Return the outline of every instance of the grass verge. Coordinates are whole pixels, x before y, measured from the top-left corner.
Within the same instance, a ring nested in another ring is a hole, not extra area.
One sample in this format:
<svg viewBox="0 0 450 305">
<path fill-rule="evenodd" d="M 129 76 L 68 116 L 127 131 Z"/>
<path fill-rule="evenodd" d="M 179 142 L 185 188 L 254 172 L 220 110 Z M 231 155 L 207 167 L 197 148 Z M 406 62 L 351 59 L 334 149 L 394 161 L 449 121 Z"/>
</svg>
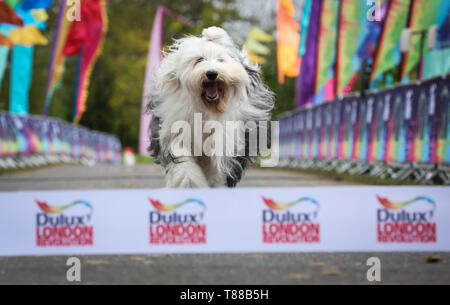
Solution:
<svg viewBox="0 0 450 305">
<path fill-rule="evenodd" d="M 137 155 L 135 156 L 136 158 L 136 164 L 153 164 L 154 162 L 153 163 L 153 158 L 148 156 Z"/>
<path fill-rule="evenodd" d="M 338 173 L 334 171 L 325 171 L 314 169 L 303 169 L 283 167 L 279 167 L 276 169 L 281 169 L 283 170 L 305 174 L 313 175 L 322 177 L 336 181 L 342 181 L 355 183 L 359 184 L 370 185 L 424 185 L 410 180 L 401 181 L 388 178 L 384 179 L 365 175 L 351 175 L 347 173 Z M 258 168 L 264 170 L 269 169 L 273 168 L 264 168 L 260 167 Z"/>
</svg>

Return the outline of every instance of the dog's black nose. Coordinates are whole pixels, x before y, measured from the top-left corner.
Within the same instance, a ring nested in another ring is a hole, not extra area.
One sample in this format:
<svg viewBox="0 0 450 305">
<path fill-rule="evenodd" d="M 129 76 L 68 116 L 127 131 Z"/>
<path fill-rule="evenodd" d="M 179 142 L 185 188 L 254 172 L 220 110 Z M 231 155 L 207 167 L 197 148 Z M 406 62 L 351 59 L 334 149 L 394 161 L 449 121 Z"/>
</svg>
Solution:
<svg viewBox="0 0 450 305">
<path fill-rule="evenodd" d="M 214 80 L 218 77 L 218 73 L 215 71 L 207 71 L 206 74 L 207 78 L 212 81 L 213 80 Z"/>
</svg>

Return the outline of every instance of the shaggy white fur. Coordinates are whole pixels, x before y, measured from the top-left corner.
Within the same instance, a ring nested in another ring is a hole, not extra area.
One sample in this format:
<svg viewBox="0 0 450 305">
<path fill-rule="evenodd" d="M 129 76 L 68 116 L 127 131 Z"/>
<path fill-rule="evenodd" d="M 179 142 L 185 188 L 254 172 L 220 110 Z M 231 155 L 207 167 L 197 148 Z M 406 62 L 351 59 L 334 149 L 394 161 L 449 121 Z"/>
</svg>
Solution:
<svg viewBox="0 0 450 305">
<path fill-rule="evenodd" d="M 249 65 L 246 52 L 240 52 L 226 32 L 219 27 L 211 27 L 204 30 L 201 36 L 189 36 L 175 41 L 157 69 L 153 73 L 149 108 L 152 114 L 150 151 L 155 160 L 166 169 L 167 187 L 195 187 L 234 186 L 241 178 L 243 172 L 256 158 L 247 153 L 232 155 L 194 156 L 194 149 L 202 150 L 205 134 L 200 141 L 192 141 L 188 148 L 176 151 L 174 143 L 180 140 L 190 142 L 194 133 L 173 133 L 172 128 L 177 121 L 186 121 L 194 130 L 194 115 L 202 114 L 203 123 L 214 120 L 225 126 L 227 121 L 255 122 L 257 127 L 260 121 L 270 121 L 270 113 L 273 106 L 273 93 L 263 84 L 257 67 Z M 226 144 L 225 151 L 234 150 L 239 144 L 248 147 L 248 130 L 240 130 L 231 146 Z M 195 145 L 202 145 L 196 149 Z M 227 129 L 226 132 L 233 132 Z"/>
</svg>

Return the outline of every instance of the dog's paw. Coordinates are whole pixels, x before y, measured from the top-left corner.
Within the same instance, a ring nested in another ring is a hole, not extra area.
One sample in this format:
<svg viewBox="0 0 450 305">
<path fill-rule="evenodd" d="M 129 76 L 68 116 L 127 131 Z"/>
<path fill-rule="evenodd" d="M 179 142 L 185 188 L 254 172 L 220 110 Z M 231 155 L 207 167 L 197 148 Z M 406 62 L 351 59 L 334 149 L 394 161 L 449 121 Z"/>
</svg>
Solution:
<svg viewBox="0 0 450 305">
<path fill-rule="evenodd" d="M 181 182 L 179 186 L 179 188 L 206 188 L 209 186 L 206 184 L 204 184 L 194 181 L 191 179 L 187 177 L 185 177 Z"/>
<path fill-rule="evenodd" d="M 209 185 L 204 174 L 198 165 L 193 162 L 184 162 L 177 164 L 173 164 L 168 172 L 167 177 L 167 188 L 208 188 Z"/>
</svg>

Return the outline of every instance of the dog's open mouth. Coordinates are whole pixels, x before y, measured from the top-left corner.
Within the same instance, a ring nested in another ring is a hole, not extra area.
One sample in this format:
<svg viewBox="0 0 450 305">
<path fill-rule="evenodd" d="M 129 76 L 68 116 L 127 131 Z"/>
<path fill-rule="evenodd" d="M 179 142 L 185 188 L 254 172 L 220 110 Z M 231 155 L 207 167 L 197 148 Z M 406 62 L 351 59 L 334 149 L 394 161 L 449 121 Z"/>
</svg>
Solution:
<svg viewBox="0 0 450 305">
<path fill-rule="evenodd" d="M 203 94 L 206 100 L 209 101 L 213 102 L 218 100 L 223 90 L 223 84 L 219 81 L 207 81 L 203 83 Z"/>
</svg>

